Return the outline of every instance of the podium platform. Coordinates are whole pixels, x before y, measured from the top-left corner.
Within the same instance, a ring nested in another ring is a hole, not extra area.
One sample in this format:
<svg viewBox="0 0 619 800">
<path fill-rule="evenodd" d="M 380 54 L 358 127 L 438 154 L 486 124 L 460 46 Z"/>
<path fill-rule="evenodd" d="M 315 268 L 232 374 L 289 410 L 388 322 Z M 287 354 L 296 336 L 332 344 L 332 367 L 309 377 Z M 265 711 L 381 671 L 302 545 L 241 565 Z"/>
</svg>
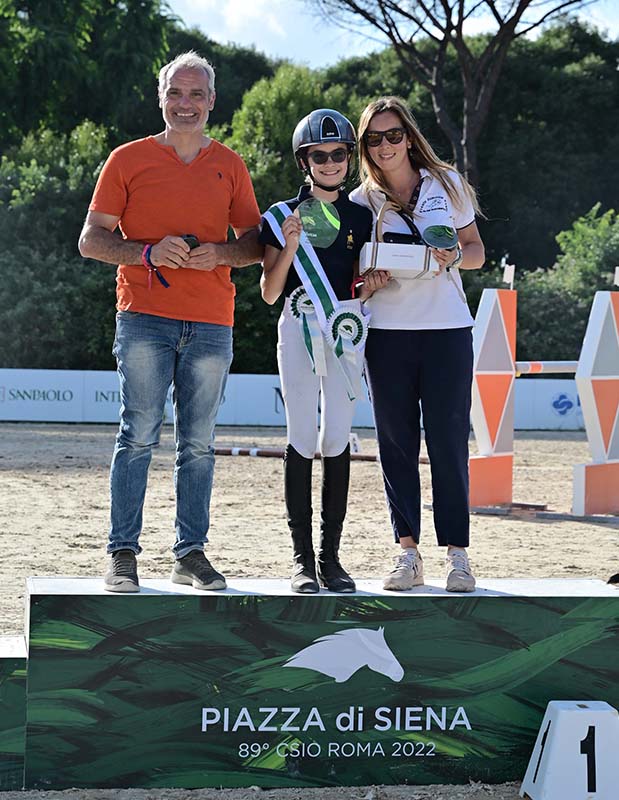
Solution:
<svg viewBox="0 0 619 800">
<path fill-rule="evenodd" d="M 339 785 L 465 783 L 472 780 L 494 783 L 518 780 L 523 777 L 548 701 L 555 699 L 601 700 L 619 706 L 619 589 L 596 580 L 481 580 L 476 591 L 468 595 L 447 593 L 440 579 L 406 593 L 385 592 L 378 581 L 359 581 L 357 594 L 297 595 L 284 580 L 232 580 L 225 592 L 203 592 L 161 580 L 143 580 L 140 594 L 116 595 L 103 591 L 101 579 L 31 578 L 27 587 L 28 688 L 26 734 L 25 787 L 37 789 L 131 787 L 311 787 Z"/>
<path fill-rule="evenodd" d="M 356 580 L 357 590 L 354 594 L 336 595 L 323 589 L 313 598 L 355 597 L 379 595 L 392 598 L 414 596 L 442 596 L 454 598 L 498 596 L 525 597 L 555 596 L 560 597 L 619 596 L 619 590 L 597 579 L 536 579 L 526 578 L 504 579 L 479 579 L 474 593 L 456 594 L 446 591 L 443 578 L 426 578 L 426 584 L 405 592 L 395 592 L 382 589 L 382 580 Z M 289 581 L 280 579 L 227 579 L 228 586 L 226 590 L 209 592 L 195 589 L 190 586 L 174 583 L 165 579 L 140 579 L 141 592 L 124 595 L 128 599 L 137 599 L 155 594 L 224 597 L 233 595 L 286 596 L 297 598 L 302 597 L 291 590 Z M 102 578 L 63 577 L 59 578 L 45 577 L 33 577 L 26 580 L 28 597 L 43 595 L 100 595 L 108 598 L 121 595 L 105 591 Z"/>
</svg>

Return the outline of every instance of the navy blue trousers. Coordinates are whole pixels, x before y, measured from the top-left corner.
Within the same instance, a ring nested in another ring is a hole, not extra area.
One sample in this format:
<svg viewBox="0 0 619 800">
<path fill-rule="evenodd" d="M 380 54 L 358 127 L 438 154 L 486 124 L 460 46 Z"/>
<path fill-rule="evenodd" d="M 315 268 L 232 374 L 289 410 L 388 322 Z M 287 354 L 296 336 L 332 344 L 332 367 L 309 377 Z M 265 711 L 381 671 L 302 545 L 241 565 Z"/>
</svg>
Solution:
<svg viewBox="0 0 619 800">
<path fill-rule="evenodd" d="M 430 330 L 392 330 L 370 329 L 365 351 L 367 376 L 369 384 L 386 495 L 396 541 L 409 536 L 419 543 L 420 533 L 421 501 L 419 467 L 420 437 L 420 409 L 423 415 L 426 444 L 431 466 L 434 524 L 439 545 L 467 547 L 469 543 L 469 499 L 468 451 L 473 357 L 471 328 Z"/>
</svg>

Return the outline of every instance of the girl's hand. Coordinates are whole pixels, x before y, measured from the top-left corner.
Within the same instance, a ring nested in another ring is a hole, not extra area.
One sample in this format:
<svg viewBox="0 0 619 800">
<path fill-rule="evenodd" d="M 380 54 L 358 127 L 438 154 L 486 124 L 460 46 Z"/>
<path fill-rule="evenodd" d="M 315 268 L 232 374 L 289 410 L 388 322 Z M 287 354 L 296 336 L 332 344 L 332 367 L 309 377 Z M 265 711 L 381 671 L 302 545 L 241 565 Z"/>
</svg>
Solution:
<svg viewBox="0 0 619 800">
<path fill-rule="evenodd" d="M 385 270 L 374 270 L 364 277 L 364 282 L 359 292 L 359 298 L 362 302 L 370 298 L 374 293 L 382 288 L 384 288 L 391 279 L 391 274 Z"/>
<path fill-rule="evenodd" d="M 294 253 L 298 248 L 301 234 L 303 230 L 301 220 L 293 214 L 287 217 L 282 224 L 282 233 L 284 234 L 286 245 L 286 249 Z"/>
</svg>

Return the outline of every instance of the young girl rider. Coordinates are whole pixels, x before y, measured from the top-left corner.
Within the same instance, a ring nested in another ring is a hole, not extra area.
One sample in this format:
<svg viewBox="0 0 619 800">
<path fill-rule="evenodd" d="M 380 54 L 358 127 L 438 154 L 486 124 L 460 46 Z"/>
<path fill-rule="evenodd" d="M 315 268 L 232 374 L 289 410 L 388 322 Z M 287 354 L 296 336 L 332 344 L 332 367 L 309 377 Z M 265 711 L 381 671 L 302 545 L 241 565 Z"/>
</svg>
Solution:
<svg viewBox="0 0 619 800">
<path fill-rule="evenodd" d="M 293 537 L 294 567 L 291 584 L 293 591 L 304 593 L 319 592 L 319 583 L 332 592 L 355 592 L 355 583 L 339 562 L 338 551 L 347 506 L 350 466 L 349 436 L 362 367 L 365 326 L 360 301 L 371 293 L 369 286 L 359 299 L 353 299 L 352 285 L 355 278 L 360 248 L 371 236 L 372 216 L 368 209 L 352 203 L 343 190 L 356 140 L 355 130 L 347 118 L 332 109 L 316 109 L 301 120 L 293 132 L 292 147 L 297 164 L 307 177 L 296 198 L 272 206 L 265 214 L 260 239 L 266 245 L 261 282 L 262 298 L 271 305 L 284 293 L 285 301 L 278 325 L 278 365 L 286 411 L 288 440 L 284 460 L 284 484 L 288 526 Z M 322 460 L 322 496 L 321 529 L 317 563 L 313 550 L 311 484 L 312 466 L 317 443 L 317 416 L 319 393 L 321 416 L 319 447 Z M 321 232 L 312 245 L 312 225 L 318 222 Z M 313 198 L 311 213 L 303 211 Z"/>
</svg>

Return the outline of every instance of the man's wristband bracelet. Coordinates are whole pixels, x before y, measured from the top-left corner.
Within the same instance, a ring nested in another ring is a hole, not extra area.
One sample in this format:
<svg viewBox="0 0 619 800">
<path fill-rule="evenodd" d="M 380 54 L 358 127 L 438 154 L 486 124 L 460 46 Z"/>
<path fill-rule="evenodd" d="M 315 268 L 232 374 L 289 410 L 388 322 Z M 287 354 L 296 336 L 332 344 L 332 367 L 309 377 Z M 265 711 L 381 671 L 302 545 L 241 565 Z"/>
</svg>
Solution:
<svg viewBox="0 0 619 800">
<path fill-rule="evenodd" d="M 150 290 L 152 287 L 152 273 L 154 272 L 161 284 L 166 288 L 168 288 L 170 284 L 163 276 L 157 267 L 152 263 L 151 259 L 152 243 L 144 246 L 141 256 L 143 265 L 148 271 L 148 286 Z"/>
<path fill-rule="evenodd" d="M 141 254 L 142 264 L 148 269 L 156 269 L 150 258 L 151 251 L 153 246 L 152 244 L 148 244 L 144 246 Z"/>
</svg>

